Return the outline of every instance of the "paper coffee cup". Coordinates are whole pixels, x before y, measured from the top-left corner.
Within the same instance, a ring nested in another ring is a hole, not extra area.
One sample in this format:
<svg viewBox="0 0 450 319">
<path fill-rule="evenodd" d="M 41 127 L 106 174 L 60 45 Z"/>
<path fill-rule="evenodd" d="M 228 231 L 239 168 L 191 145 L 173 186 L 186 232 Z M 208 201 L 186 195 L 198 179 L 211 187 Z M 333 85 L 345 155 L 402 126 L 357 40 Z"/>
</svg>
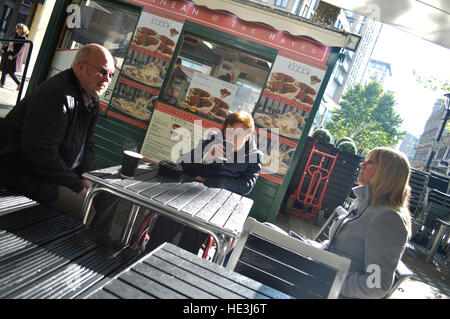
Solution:
<svg viewBox="0 0 450 319">
<path fill-rule="evenodd" d="M 122 166 L 120 174 L 123 178 L 131 178 L 133 177 L 138 166 L 143 157 L 144 156 L 140 154 L 132 151 L 126 150 L 125 149 L 123 156 Z"/>
</svg>

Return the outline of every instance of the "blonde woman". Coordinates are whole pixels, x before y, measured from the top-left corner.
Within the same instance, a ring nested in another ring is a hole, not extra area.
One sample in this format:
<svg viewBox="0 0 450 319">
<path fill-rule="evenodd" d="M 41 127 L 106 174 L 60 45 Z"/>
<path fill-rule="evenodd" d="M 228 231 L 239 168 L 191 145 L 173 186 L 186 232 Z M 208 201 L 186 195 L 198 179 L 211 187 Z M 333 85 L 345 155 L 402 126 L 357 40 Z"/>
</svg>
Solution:
<svg viewBox="0 0 450 319">
<path fill-rule="evenodd" d="M 395 270 L 403 253 L 410 234 L 410 214 L 408 210 L 409 190 L 408 184 L 410 168 L 407 158 L 401 153 L 392 149 L 380 147 L 370 151 L 365 161 L 360 164 L 361 168 L 358 180 L 359 186 L 353 189 L 356 198 L 349 209 L 349 214 L 341 217 L 331 226 L 329 236 L 330 240 L 325 244 L 324 248 L 337 254 L 349 258 L 352 262 L 347 276 L 341 291 L 341 298 L 382 298 L 387 294 L 393 282 Z"/>
<path fill-rule="evenodd" d="M 4 48 L 4 52 L 2 56 L 1 67 L 2 74 L 0 82 L 0 88 L 4 87 L 6 80 L 6 74 L 10 75 L 13 80 L 17 85 L 17 90 L 21 89 L 20 88 L 20 82 L 15 75 L 16 72 L 21 72 L 22 68 L 25 46 L 23 42 L 10 42 L 6 48 Z M 14 35 L 14 39 L 19 39 L 26 40 L 29 33 L 28 27 L 24 24 L 20 23 L 16 25 L 16 34 Z"/>
</svg>

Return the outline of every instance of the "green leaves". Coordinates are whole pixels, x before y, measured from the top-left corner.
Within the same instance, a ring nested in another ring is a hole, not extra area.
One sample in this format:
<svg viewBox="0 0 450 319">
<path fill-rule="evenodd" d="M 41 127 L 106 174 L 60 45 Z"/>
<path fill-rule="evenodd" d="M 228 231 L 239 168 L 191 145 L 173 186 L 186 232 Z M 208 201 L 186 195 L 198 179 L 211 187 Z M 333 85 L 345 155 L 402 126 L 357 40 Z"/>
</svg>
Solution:
<svg viewBox="0 0 450 319">
<path fill-rule="evenodd" d="M 375 147 L 384 146 L 395 146 L 403 137 L 406 133 L 399 130 L 402 120 L 394 109 L 396 102 L 393 93 L 385 93 L 380 83 L 376 82 L 371 82 L 364 86 L 359 83 L 347 90 L 343 96 L 339 107 L 332 111 L 332 120 L 324 125 L 327 130 L 337 138 L 348 136 L 353 138 L 358 148 L 362 148 L 367 151 Z"/>
<path fill-rule="evenodd" d="M 413 74 L 416 78 L 416 81 L 421 84 L 426 88 L 430 89 L 434 91 L 439 91 L 439 90 L 443 91 L 447 93 L 450 92 L 450 79 L 440 79 L 434 76 L 425 76 L 415 70 L 413 70 Z"/>
</svg>

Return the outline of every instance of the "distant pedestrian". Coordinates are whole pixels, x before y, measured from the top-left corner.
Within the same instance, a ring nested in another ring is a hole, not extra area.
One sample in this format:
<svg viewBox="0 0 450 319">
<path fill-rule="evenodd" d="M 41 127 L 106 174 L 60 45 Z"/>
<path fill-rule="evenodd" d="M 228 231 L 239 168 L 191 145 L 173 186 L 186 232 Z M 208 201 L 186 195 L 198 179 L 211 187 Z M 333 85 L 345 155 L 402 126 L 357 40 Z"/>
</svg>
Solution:
<svg viewBox="0 0 450 319">
<path fill-rule="evenodd" d="M 17 90 L 21 89 L 20 88 L 20 82 L 14 73 L 22 71 L 23 56 L 24 56 L 25 46 L 23 42 L 10 42 L 7 46 L 2 49 L 3 51 L 1 63 L 0 68 L 2 72 L 0 83 L 0 88 L 4 87 L 6 80 L 6 76 L 8 73 L 17 85 Z M 25 40 L 28 38 L 29 30 L 25 24 L 20 23 L 16 25 L 16 34 L 14 35 L 14 39 L 20 39 Z"/>
</svg>

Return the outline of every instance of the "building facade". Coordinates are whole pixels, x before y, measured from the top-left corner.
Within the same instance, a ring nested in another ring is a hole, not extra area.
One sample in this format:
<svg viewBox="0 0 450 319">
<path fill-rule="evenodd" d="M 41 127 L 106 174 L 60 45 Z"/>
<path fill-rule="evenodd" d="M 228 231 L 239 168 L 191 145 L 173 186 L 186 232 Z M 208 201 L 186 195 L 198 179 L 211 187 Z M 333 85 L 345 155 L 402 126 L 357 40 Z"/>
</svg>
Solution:
<svg viewBox="0 0 450 319">
<path fill-rule="evenodd" d="M 294 10 L 295 10 L 294 6 L 299 2 L 301 2 L 301 0 L 248 0 L 246 1 L 251 2 L 266 6 L 272 8 L 290 13 Z"/>
<path fill-rule="evenodd" d="M 420 138 L 415 154 L 411 163 L 412 167 L 423 170 L 431 153 L 434 149 L 435 155 L 430 165 L 430 169 L 448 175 L 448 168 L 444 163 L 448 163 L 450 160 L 450 135 L 448 130 L 444 130 L 439 142 L 437 144 L 436 139 L 437 135 L 442 124 L 442 119 L 445 113 L 443 99 L 437 99 L 431 114 L 426 123 L 423 133 Z"/>
<path fill-rule="evenodd" d="M 44 3 L 44 1 L 37 1 L 25 0 L 21 1 L 5 0 L 0 0 L 0 38 L 9 38 L 13 36 L 15 32 L 15 26 L 19 23 L 23 23 L 29 27 L 33 19 L 36 9 L 39 3 Z"/>
<path fill-rule="evenodd" d="M 364 84 L 368 84 L 369 82 L 376 81 L 380 82 L 385 89 L 388 87 L 390 80 L 392 76 L 391 64 L 386 62 L 373 59 L 370 59 L 368 66 L 367 66 L 364 78 L 362 82 Z"/>
<path fill-rule="evenodd" d="M 407 133 L 401 143 L 399 147 L 399 151 L 403 152 L 407 157 L 410 162 L 413 160 L 415 152 L 419 142 L 419 138 L 416 137 L 411 134 Z"/>
<path fill-rule="evenodd" d="M 339 105 L 342 96 L 346 89 L 359 82 L 363 82 L 370 59 L 382 27 L 381 23 L 370 18 L 342 10 L 336 23 L 336 27 L 360 35 L 362 38 L 356 52 L 344 50 L 343 60 L 337 63 L 330 79 L 316 117 L 316 127 L 322 126 L 324 122 L 331 119 L 331 111 Z"/>
</svg>

